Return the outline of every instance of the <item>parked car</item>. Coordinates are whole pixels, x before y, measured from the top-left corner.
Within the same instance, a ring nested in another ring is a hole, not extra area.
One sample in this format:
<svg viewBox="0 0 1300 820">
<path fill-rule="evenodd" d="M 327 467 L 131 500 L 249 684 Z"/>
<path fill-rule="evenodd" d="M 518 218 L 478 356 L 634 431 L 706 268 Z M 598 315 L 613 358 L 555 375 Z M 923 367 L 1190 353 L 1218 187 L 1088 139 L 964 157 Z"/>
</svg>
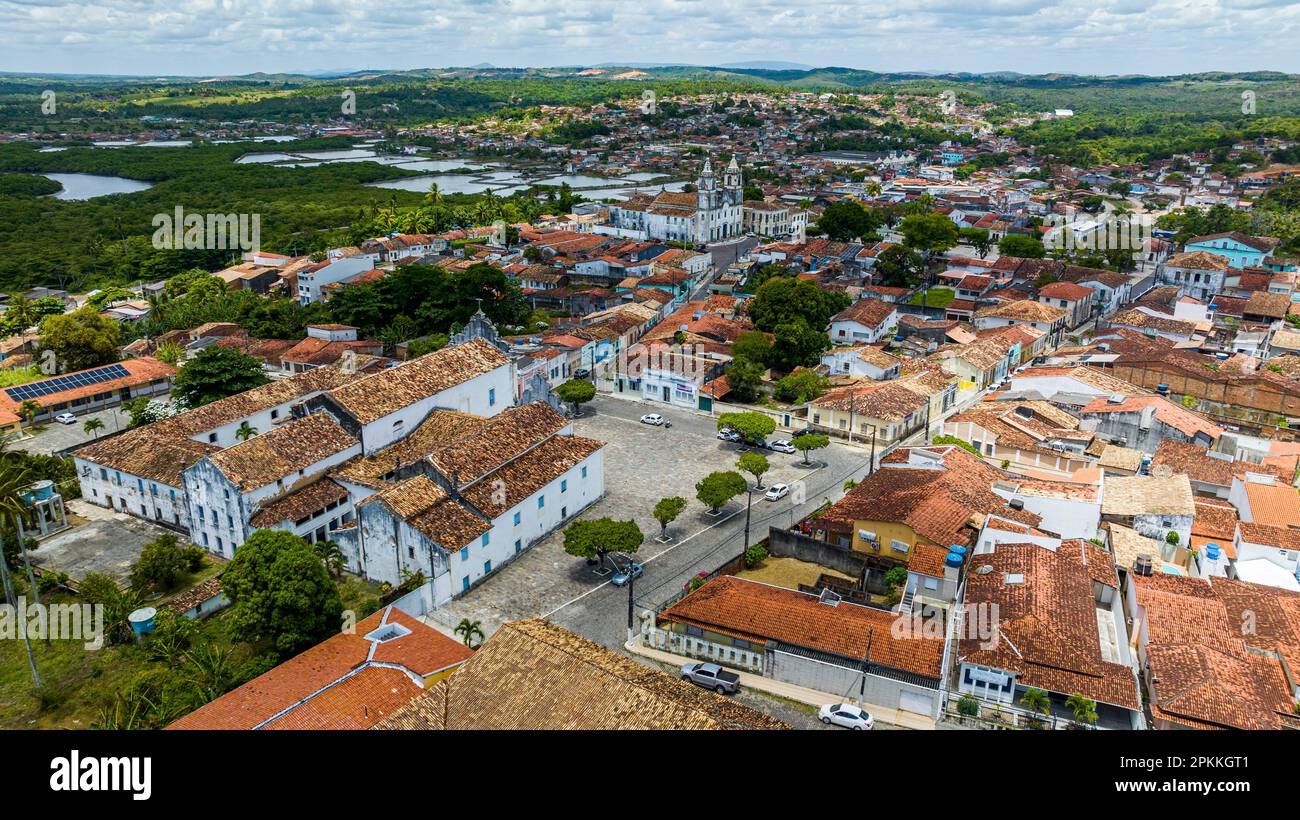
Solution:
<svg viewBox="0 0 1300 820">
<path fill-rule="evenodd" d="M 733 442 L 739 442 L 742 438 L 741 434 L 733 429 L 727 428 L 718 431 L 717 438 L 724 441 Z"/>
<path fill-rule="evenodd" d="M 776 501 L 788 495 L 790 491 L 789 486 L 785 484 L 773 484 L 767 490 L 764 497 L 769 501 Z"/>
<path fill-rule="evenodd" d="M 792 432 L 791 437 L 792 439 L 796 439 L 803 436 L 808 435 L 814 434 L 816 432 L 809 428 L 805 428 Z"/>
<path fill-rule="evenodd" d="M 818 715 L 820 720 L 825 724 L 832 724 L 856 730 L 872 730 L 875 721 L 869 713 L 851 704 L 840 703 L 824 705 L 820 709 Z"/>
<path fill-rule="evenodd" d="M 630 581 L 640 578 L 643 574 L 643 569 L 642 565 L 634 561 L 630 561 L 617 570 L 611 578 L 611 582 L 614 586 L 619 587 L 625 586 Z"/>
<path fill-rule="evenodd" d="M 681 669 L 681 675 L 682 679 L 703 687 L 711 689 L 719 694 L 734 694 L 739 691 L 739 676 L 735 673 L 726 670 L 716 664 L 700 662 L 684 665 Z"/>
<path fill-rule="evenodd" d="M 645 414 L 640 417 L 640 422 L 646 424 L 657 426 L 664 424 L 664 420 L 662 416 L 658 414 Z"/>
<path fill-rule="evenodd" d="M 55 421 L 65 425 L 70 424 L 75 424 L 77 421 L 77 417 L 71 413 L 65 412 L 55 416 Z"/>
<path fill-rule="evenodd" d="M 789 440 L 779 439 L 768 443 L 768 448 L 776 452 L 791 454 L 796 453 L 796 448 Z"/>
<path fill-rule="evenodd" d="M 579 368 L 574 371 L 573 375 L 575 379 L 585 380 L 589 378 L 591 374 L 589 369 L 583 368 Z"/>
</svg>

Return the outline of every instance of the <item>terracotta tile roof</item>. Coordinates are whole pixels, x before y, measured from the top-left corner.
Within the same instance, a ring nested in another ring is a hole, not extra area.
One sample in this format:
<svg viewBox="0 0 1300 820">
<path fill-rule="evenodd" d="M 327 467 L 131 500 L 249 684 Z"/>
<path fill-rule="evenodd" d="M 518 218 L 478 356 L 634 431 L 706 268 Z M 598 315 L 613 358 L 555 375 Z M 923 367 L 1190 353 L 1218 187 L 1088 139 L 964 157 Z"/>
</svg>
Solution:
<svg viewBox="0 0 1300 820">
<path fill-rule="evenodd" d="M 491 521 L 476 513 L 448 495 L 446 491 L 426 476 L 417 474 L 366 498 L 358 507 L 382 502 L 397 516 L 448 553 L 454 552 L 474 542 L 491 529 Z"/>
<path fill-rule="evenodd" d="M 371 727 L 422 693 L 422 679 L 465 662 L 473 654 L 461 643 L 451 639 L 391 606 L 357 623 L 354 632 L 337 634 L 169 725 L 167 729 L 235 729 L 280 728 L 354 729 Z M 393 623 L 410 631 L 406 635 L 381 643 L 365 638 L 370 632 Z"/>
<path fill-rule="evenodd" d="M 176 368 L 149 357 L 137 357 L 114 363 L 125 369 L 127 376 L 75 387 L 39 396 L 32 399 L 43 407 L 48 407 L 82 398 L 118 391 L 124 388 L 141 386 L 157 380 L 171 379 L 176 374 Z M 14 401 L 4 389 L 0 387 L 0 408 L 15 413 L 23 400 Z M 35 388 L 52 379 L 66 379 L 84 371 L 75 372 L 24 383 L 21 388 Z"/>
<path fill-rule="evenodd" d="M 900 421 L 924 409 L 928 399 L 914 390 L 910 390 L 896 381 L 885 381 L 834 389 L 812 402 L 813 406 L 845 412 L 855 412 L 859 417 L 893 421 Z"/>
<path fill-rule="evenodd" d="M 430 454 L 429 459 L 439 472 L 462 487 L 469 485 L 509 462 L 569 425 L 568 419 L 543 402 L 538 401 L 504 410 L 477 429 L 451 441 L 448 445 Z"/>
<path fill-rule="evenodd" d="M 857 661 L 865 657 L 870 633 L 872 663 L 936 679 L 940 677 L 944 642 L 941 638 L 895 637 L 892 627 L 898 616 L 888 611 L 842 602 L 835 606 L 820 602 L 818 596 L 730 576 L 721 576 L 713 579 L 660 613 L 659 620 L 727 630 L 759 643 L 769 640 L 819 650 Z"/>
<path fill-rule="evenodd" d="M 896 310 L 896 305 L 873 298 L 864 298 L 854 303 L 831 318 L 831 323 L 844 322 L 855 322 L 869 328 L 876 329 L 893 316 Z"/>
<path fill-rule="evenodd" d="M 1167 477 L 1145 476 L 1107 476 L 1104 481 L 1104 496 L 1101 509 L 1104 515 L 1126 516 L 1141 515 L 1181 515 L 1192 516 L 1196 513 L 1189 478 L 1185 475 L 1177 474 Z"/>
<path fill-rule="evenodd" d="M 150 425 L 91 443 L 74 451 L 74 456 L 106 468 L 137 476 L 178 489 L 183 485 L 181 473 L 200 459 L 203 455 L 216 452 L 221 448 L 184 437 L 172 437 L 161 435 Z"/>
<path fill-rule="evenodd" d="M 980 459 L 957 446 L 925 448 L 903 448 L 890 454 L 875 474 L 860 482 L 818 519 L 818 523 L 838 523 L 842 529 L 851 529 L 859 520 L 904 523 L 920 536 L 939 546 L 969 543 L 973 532 L 969 527 L 974 516 L 994 512 L 1003 517 L 1036 527 L 1042 519 L 1030 511 L 1011 509 L 1003 498 L 992 492 L 991 485 L 1003 476 Z M 903 466 L 911 449 L 919 449 L 942 454 L 942 469 Z"/>
<path fill-rule="evenodd" d="M 1093 289 L 1069 282 L 1059 281 L 1040 287 L 1037 295 L 1054 299 L 1063 299 L 1069 301 L 1078 301 L 1086 299 L 1093 294 Z"/>
<path fill-rule="evenodd" d="M 1217 441 L 1223 430 L 1203 416 L 1188 409 L 1175 404 L 1160 396 L 1129 395 L 1121 402 L 1112 402 L 1109 397 L 1098 397 L 1080 410 L 1081 415 L 1117 413 L 1141 413 L 1148 407 L 1152 408 L 1156 419 L 1190 437 L 1194 437 L 1198 433 L 1204 433 L 1212 441 Z"/>
<path fill-rule="evenodd" d="M 680 680 L 542 620 L 536 619 L 504 623 L 457 672 L 374 728 L 383 729 L 524 730 L 601 729 L 781 729 L 789 726 L 763 713 Z"/>
<path fill-rule="evenodd" d="M 997 318 L 1021 321 L 1047 323 L 1053 323 L 1064 318 L 1067 314 L 1066 309 L 1030 300 L 1019 300 L 1002 304 L 979 308 L 974 315 L 974 319 L 991 318 Z"/>
<path fill-rule="evenodd" d="M 508 364 L 510 360 L 494 346 L 480 339 L 474 339 L 462 344 L 444 348 L 374 374 L 359 379 L 329 391 L 329 397 L 362 424 L 367 424 L 423 399 Z"/>
<path fill-rule="evenodd" d="M 331 474 L 342 480 L 373 488 L 383 487 L 387 477 L 400 466 L 407 466 L 475 432 L 488 423 L 488 419 L 472 414 L 449 410 L 434 410 L 408 435 L 399 441 L 368 456 L 359 456 L 334 469 Z"/>
<path fill-rule="evenodd" d="M 350 448 L 360 447 L 359 442 L 327 414 L 315 413 L 289 422 L 281 426 L 206 457 L 237 486 L 245 490 L 253 490 L 305 469 Z"/>
<path fill-rule="evenodd" d="M 1019 673 L 1019 683 L 1063 694 L 1081 693 L 1093 700 L 1133 710 L 1140 709 L 1136 679 L 1129 667 L 1103 659 L 1093 584 L 1098 571 L 1106 584 L 1116 586 L 1110 557 L 1077 541 L 1065 541 L 1055 550 L 1034 544 L 998 544 L 993 552 L 973 555 L 967 579 L 966 603 L 997 605 L 999 622 L 992 649 L 984 637 L 962 638 L 958 654 L 961 661 Z"/>
<path fill-rule="evenodd" d="M 1207 449 L 1190 442 L 1182 442 L 1171 439 L 1165 439 L 1160 442 L 1151 462 L 1152 468 L 1165 464 L 1176 473 L 1185 473 L 1193 480 L 1218 486 L 1231 487 L 1233 475 L 1243 475 L 1247 472 L 1275 474 L 1285 482 L 1290 478 L 1286 471 L 1275 467 L 1242 461 L 1226 460 L 1210 456 Z"/>
<path fill-rule="evenodd" d="M 487 516 L 495 518 L 556 479 L 604 446 L 604 442 L 575 436 L 555 435 L 492 472 L 490 480 L 478 482 L 463 492 L 463 498 Z"/>
<path fill-rule="evenodd" d="M 1266 484 L 1253 481 L 1246 481 L 1244 487 L 1253 522 L 1272 526 L 1285 527 L 1300 525 L 1300 496 L 1295 488 L 1285 484 Z"/>
<path fill-rule="evenodd" d="M 348 498 L 348 491 L 343 487 L 329 478 L 323 478 L 262 504 L 250 519 L 250 524 L 256 528 L 269 528 L 285 521 L 294 522 L 325 508 L 329 504 L 342 501 Z"/>
</svg>

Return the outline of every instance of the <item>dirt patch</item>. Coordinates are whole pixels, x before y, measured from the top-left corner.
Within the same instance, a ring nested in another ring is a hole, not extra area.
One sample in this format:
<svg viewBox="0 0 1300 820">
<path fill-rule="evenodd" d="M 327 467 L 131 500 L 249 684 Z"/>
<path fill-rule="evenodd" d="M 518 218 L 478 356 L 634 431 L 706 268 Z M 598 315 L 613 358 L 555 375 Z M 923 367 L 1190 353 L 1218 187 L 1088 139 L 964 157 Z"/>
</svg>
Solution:
<svg viewBox="0 0 1300 820">
<path fill-rule="evenodd" d="M 800 584 L 814 585 L 822 574 L 833 576 L 851 582 L 857 580 L 850 576 L 811 562 L 802 561 L 788 556 L 771 556 L 758 567 L 740 572 L 738 576 L 747 579 L 785 588 L 797 590 Z"/>
</svg>

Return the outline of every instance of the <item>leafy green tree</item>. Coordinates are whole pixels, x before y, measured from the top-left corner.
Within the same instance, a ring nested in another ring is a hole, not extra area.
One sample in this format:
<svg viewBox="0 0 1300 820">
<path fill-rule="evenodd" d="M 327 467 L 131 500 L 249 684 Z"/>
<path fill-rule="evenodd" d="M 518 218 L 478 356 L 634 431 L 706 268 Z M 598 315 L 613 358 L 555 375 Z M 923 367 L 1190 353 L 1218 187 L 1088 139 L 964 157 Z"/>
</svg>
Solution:
<svg viewBox="0 0 1300 820">
<path fill-rule="evenodd" d="M 732 429 L 742 434 L 745 444 L 753 444 L 764 440 L 775 431 L 776 425 L 774 420 L 766 414 L 755 411 L 741 411 L 721 414 L 717 419 L 717 430 Z"/>
<path fill-rule="evenodd" d="M 770 462 L 763 453 L 751 452 L 741 453 L 736 465 L 740 470 L 752 474 L 756 481 L 756 489 L 763 489 L 761 476 L 770 469 Z"/>
<path fill-rule="evenodd" d="M 849 242 L 872 234 L 880 227 L 880 223 L 875 219 L 872 213 L 853 200 L 841 200 L 826 207 L 815 224 L 818 230 L 832 240 L 843 242 Z"/>
<path fill-rule="evenodd" d="M 263 369 L 261 361 L 233 348 L 214 345 L 202 349 L 179 370 L 173 381 L 173 395 L 188 407 L 193 408 L 266 384 L 269 380 Z"/>
<path fill-rule="evenodd" d="M 879 253 L 873 269 L 885 285 L 892 287 L 911 287 L 919 282 L 924 269 L 924 261 L 919 253 L 903 245 L 894 245 Z"/>
<path fill-rule="evenodd" d="M 815 282 L 803 279 L 779 277 L 770 279 L 759 288 L 747 306 L 748 314 L 758 330 L 772 333 L 778 326 L 801 320 L 809 327 L 820 330 L 828 326 L 829 318 L 850 305 L 851 299 L 846 293 L 824 290 Z"/>
<path fill-rule="evenodd" d="M 170 591 L 189 571 L 189 558 L 183 550 L 175 534 L 166 533 L 143 545 L 139 559 L 131 566 L 130 583 L 132 588 L 141 591 Z"/>
<path fill-rule="evenodd" d="M 804 465 L 810 464 L 808 454 L 811 450 L 822 449 L 828 447 L 830 442 L 829 436 L 822 434 L 809 433 L 794 439 L 793 443 L 796 448 L 802 452 Z"/>
<path fill-rule="evenodd" d="M 119 358 L 118 350 L 120 331 L 118 323 L 114 320 L 103 316 L 92 308 L 82 308 L 67 314 L 47 316 L 41 323 L 41 339 L 35 355 L 37 361 L 43 361 L 48 353 L 52 353 L 59 373 L 65 373 L 91 368 L 116 362 Z"/>
<path fill-rule="evenodd" d="M 170 365 L 175 366 L 185 354 L 185 348 L 174 342 L 168 342 L 159 346 L 153 355 L 156 359 Z"/>
<path fill-rule="evenodd" d="M 222 588 L 232 605 L 225 616 L 232 639 L 244 641 L 270 641 L 282 656 L 293 654 L 313 645 L 338 630 L 343 607 L 339 592 L 318 556 L 304 539 L 285 531 L 260 530 L 253 533 L 240 547 L 222 575 Z"/>
<path fill-rule="evenodd" d="M 738 400 L 744 402 L 752 401 L 758 396 L 759 388 L 763 381 L 763 376 L 766 371 L 764 366 L 746 356 L 736 355 L 726 368 L 725 373 L 728 384 Z"/>
<path fill-rule="evenodd" d="M 687 499 L 675 496 L 660 499 L 653 509 L 653 516 L 661 525 L 661 539 L 666 538 L 667 528 L 677 518 L 687 505 Z"/>
<path fill-rule="evenodd" d="M 1077 722 L 1089 725 L 1095 724 L 1098 718 L 1095 701 L 1094 701 L 1079 693 L 1073 693 L 1065 701 L 1066 707 L 1071 709 Z"/>
<path fill-rule="evenodd" d="M 971 228 L 962 228 L 960 231 L 960 236 L 963 241 L 975 248 L 981 259 L 984 258 L 992 248 L 992 240 L 989 231 L 983 229 Z"/>
<path fill-rule="evenodd" d="M 603 566 L 606 555 L 610 552 L 635 553 L 645 538 L 634 520 L 616 520 L 606 517 L 596 519 L 575 521 L 563 530 L 564 551 L 571 555 L 584 558 L 598 558 Z"/>
<path fill-rule="evenodd" d="M 743 356 L 756 363 L 767 364 L 772 348 L 772 341 L 767 334 L 753 331 L 739 333 L 733 344 L 731 350 L 733 357 Z"/>
<path fill-rule="evenodd" d="M 824 394 L 829 384 L 829 380 L 815 371 L 801 367 L 778 381 L 775 390 L 775 395 L 778 400 L 790 403 L 803 403 L 814 400 Z"/>
<path fill-rule="evenodd" d="M 743 554 L 743 559 L 746 567 L 752 569 L 762 564 L 769 556 L 769 552 L 766 547 L 760 544 L 754 544 L 747 547 Z"/>
<path fill-rule="evenodd" d="M 592 382 L 582 379 L 570 379 L 556 388 L 556 394 L 560 400 L 570 404 L 576 416 L 581 406 L 595 398 L 596 392 L 595 386 Z"/>
<path fill-rule="evenodd" d="M 831 347 L 831 340 L 825 331 L 811 326 L 800 318 L 777 326 L 774 331 L 775 342 L 770 359 L 771 366 L 776 370 L 792 371 L 796 368 L 813 366 L 819 363 L 821 355 Z"/>
<path fill-rule="evenodd" d="M 905 244 L 922 254 L 923 259 L 928 260 L 932 254 L 943 252 L 955 246 L 960 238 L 956 224 L 946 216 L 937 212 L 909 215 L 902 220 L 898 229 L 903 235 Z"/>
<path fill-rule="evenodd" d="M 717 514 L 720 507 L 724 506 L 731 498 L 747 491 L 748 485 L 745 479 L 740 474 L 733 471 L 714 471 L 696 484 L 697 498 L 702 503 L 709 508 L 712 514 Z"/>
<path fill-rule="evenodd" d="M 1043 243 L 1032 237 L 1020 234 L 1007 234 L 998 243 L 999 254 L 1006 256 L 1040 259 L 1046 257 L 1046 250 Z"/>
</svg>

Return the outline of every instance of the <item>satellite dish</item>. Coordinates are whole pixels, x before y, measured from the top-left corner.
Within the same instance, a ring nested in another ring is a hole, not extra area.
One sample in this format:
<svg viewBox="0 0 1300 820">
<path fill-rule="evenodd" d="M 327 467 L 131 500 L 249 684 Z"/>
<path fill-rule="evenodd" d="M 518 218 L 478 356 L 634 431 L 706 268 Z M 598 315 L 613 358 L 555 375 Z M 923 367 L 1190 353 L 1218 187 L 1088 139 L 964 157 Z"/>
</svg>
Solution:
<svg viewBox="0 0 1300 820">
<path fill-rule="evenodd" d="M 1160 478 L 1167 478 L 1173 475 L 1173 470 L 1168 464 L 1162 464 L 1154 467 L 1151 471 L 1152 476 Z"/>
</svg>

